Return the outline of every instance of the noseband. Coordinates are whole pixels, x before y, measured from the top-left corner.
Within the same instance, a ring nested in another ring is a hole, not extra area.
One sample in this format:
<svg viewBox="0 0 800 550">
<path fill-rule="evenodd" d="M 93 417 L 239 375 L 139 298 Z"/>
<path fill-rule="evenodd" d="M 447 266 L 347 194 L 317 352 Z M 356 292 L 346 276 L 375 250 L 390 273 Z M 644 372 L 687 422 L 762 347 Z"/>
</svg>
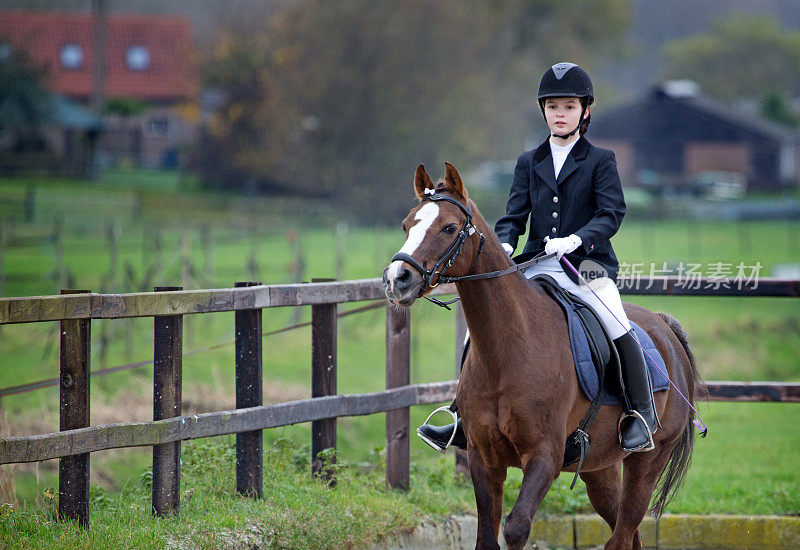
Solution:
<svg viewBox="0 0 800 550">
<path fill-rule="evenodd" d="M 432 191 L 426 195 L 423 200 L 450 202 L 458 207 L 465 215 L 465 219 L 461 229 L 453 242 L 430 270 L 426 269 L 426 265 L 422 265 L 409 254 L 399 252 L 392 257 L 391 262 L 399 260 L 407 263 L 419 272 L 422 277 L 422 284 L 418 293 L 418 297 L 423 295 L 429 288 L 434 288 L 443 282 L 448 283 L 456 282 L 470 276 L 454 277 L 445 277 L 444 273 L 461 253 L 467 237 L 476 233 L 475 227 L 472 223 L 471 206 L 468 201 L 466 206 L 449 196 Z M 478 250 L 470 274 L 474 273 L 480 255 L 485 243 L 485 236 L 479 232 L 480 240 Z M 442 302 L 437 299 L 424 296 L 428 300 L 448 309 L 448 305 L 454 303 L 457 299 L 447 302 Z"/>
</svg>

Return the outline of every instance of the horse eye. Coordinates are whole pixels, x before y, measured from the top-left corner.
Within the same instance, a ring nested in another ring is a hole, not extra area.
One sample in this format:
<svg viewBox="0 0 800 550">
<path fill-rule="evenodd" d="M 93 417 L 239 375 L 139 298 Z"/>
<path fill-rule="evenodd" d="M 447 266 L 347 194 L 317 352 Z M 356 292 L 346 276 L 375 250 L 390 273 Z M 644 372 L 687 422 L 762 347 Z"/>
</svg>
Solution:
<svg viewBox="0 0 800 550">
<path fill-rule="evenodd" d="M 401 224 L 401 229 L 405 232 L 406 232 L 406 228 L 405 224 Z"/>
<path fill-rule="evenodd" d="M 442 232 L 449 234 L 453 234 L 455 233 L 457 228 L 455 224 L 449 224 L 442 229 Z"/>
</svg>

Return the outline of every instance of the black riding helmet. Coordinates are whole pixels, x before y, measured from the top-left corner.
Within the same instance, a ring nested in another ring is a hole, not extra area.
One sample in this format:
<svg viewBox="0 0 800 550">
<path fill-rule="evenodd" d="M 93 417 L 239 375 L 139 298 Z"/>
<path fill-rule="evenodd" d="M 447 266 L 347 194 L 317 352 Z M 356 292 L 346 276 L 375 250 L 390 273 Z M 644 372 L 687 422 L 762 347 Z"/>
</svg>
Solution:
<svg viewBox="0 0 800 550">
<path fill-rule="evenodd" d="M 554 65 L 547 70 L 541 80 L 538 92 L 538 100 L 544 117 L 544 103 L 547 98 L 558 97 L 573 97 L 581 99 L 582 107 L 579 125 L 572 131 L 564 135 L 557 135 L 557 137 L 566 138 L 572 135 L 580 129 L 584 121 L 583 117 L 586 109 L 594 100 L 592 82 L 587 72 L 575 63 L 562 62 Z"/>
</svg>

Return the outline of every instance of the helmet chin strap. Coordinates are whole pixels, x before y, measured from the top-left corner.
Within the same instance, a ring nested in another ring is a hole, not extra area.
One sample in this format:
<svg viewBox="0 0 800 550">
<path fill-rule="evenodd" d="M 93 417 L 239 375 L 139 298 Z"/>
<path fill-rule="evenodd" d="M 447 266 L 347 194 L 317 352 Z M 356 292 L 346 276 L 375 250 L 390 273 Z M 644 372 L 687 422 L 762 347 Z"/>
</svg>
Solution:
<svg viewBox="0 0 800 550">
<path fill-rule="evenodd" d="M 574 130 L 566 134 L 561 135 L 553 133 L 552 136 L 557 138 L 566 139 L 570 137 L 576 133 L 579 129 L 580 127 L 580 123 Z"/>
</svg>

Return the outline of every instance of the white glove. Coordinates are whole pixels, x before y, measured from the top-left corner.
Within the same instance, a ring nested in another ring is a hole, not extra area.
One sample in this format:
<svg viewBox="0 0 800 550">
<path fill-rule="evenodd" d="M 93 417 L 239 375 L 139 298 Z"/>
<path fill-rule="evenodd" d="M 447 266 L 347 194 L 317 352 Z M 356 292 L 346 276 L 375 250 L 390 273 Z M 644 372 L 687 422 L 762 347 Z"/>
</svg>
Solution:
<svg viewBox="0 0 800 550">
<path fill-rule="evenodd" d="M 575 250 L 582 244 L 581 238 L 574 234 L 572 234 L 567 237 L 550 239 L 549 237 L 546 237 L 545 253 L 547 254 L 556 253 L 558 259 L 560 260 L 562 256 Z"/>
<path fill-rule="evenodd" d="M 509 256 L 510 255 L 514 252 L 514 248 L 508 243 L 504 243 L 501 243 L 503 248 L 506 252 Z"/>
</svg>

